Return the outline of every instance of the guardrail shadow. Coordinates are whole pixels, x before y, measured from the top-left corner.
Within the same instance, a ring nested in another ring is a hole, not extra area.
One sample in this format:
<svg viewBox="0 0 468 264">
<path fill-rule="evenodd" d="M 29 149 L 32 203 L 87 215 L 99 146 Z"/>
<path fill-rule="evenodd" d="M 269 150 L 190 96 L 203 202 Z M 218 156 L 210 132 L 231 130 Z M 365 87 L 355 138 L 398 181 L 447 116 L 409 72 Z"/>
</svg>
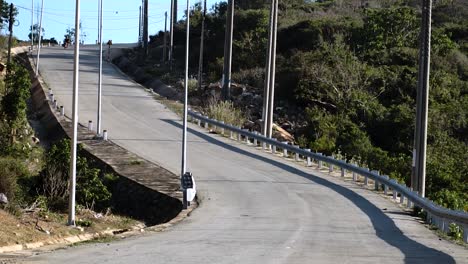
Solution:
<svg viewBox="0 0 468 264">
<path fill-rule="evenodd" d="M 207 134 L 188 128 L 188 132 L 208 142 L 228 150 L 271 165 L 300 176 L 310 180 L 317 184 L 324 186 L 332 190 L 346 198 L 353 203 L 364 213 L 368 216 L 371 221 L 377 236 L 393 247 L 397 248 L 405 255 L 405 263 L 409 264 L 420 263 L 437 263 L 452 264 L 456 263 L 452 256 L 438 250 L 426 246 L 409 238 L 398 228 L 393 220 L 385 214 L 376 206 L 362 196 L 351 190 L 322 178 L 313 175 L 293 167 L 287 164 L 243 150 L 235 146 L 227 144 Z M 182 125 L 174 120 L 163 119 L 161 120 L 182 129 Z"/>
</svg>

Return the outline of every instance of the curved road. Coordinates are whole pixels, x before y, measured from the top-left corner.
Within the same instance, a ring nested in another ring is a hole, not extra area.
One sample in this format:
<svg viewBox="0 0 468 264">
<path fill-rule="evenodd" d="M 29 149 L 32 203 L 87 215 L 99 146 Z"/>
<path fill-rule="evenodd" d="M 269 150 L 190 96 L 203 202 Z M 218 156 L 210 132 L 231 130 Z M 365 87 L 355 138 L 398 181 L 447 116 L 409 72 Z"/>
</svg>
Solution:
<svg viewBox="0 0 468 264">
<path fill-rule="evenodd" d="M 188 168 L 196 178 L 201 205 L 186 220 L 160 233 L 151 233 L 107 244 L 87 245 L 29 257 L 25 261 L 31 263 L 260 263 L 449 263 L 468 263 L 468 250 L 440 239 L 415 219 L 405 214 L 393 203 L 377 194 L 365 190 L 354 184 L 326 175 L 241 144 L 209 134 L 195 126 L 189 126 Z M 176 115 L 154 100 L 149 93 L 120 73 L 111 65 L 105 63 L 104 72 L 103 115 L 103 128 L 108 130 L 110 139 L 129 150 L 178 174 L 180 169 L 181 131 L 180 120 Z M 73 51 L 50 47 L 42 49 L 40 72 L 70 117 L 72 86 L 72 65 Z M 80 95 L 80 122 L 86 124 L 88 120 L 95 120 L 97 81 L 97 52 L 95 47 L 86 47 L 81 50 Z"/>
</svg>

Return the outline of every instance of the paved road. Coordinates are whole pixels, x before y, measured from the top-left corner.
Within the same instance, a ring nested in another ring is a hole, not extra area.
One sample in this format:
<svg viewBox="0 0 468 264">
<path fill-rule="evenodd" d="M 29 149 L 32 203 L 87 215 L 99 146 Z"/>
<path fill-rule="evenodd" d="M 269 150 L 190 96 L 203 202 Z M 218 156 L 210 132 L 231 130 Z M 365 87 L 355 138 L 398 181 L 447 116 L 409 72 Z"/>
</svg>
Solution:
<svg viewBox="0 0 468 264">
<path fill-rule="evenodd" d="M 28 258 L 26 262 L 37 263 L 262 263 L 463 263 L 468 263 L 468 250 L 439 239 L 415 219 L 406 215 L 390 201 L 355 185 L 264 153 L 247 146 L 213 136 L 194 126 L 190 126 L 188 153 L 188 168 L 196 176 L 201 204 L 189 218 L 161 233 L 155 233 L 107 244 L 81 246 Z M 112 65 L 104 65 L 103 129 L 109 129 L 109 137 L 118 144 L 178 174 L 180 163 L 181 136 L 180 119 L 156 101 L 139 86 L 122 75 Z M 40 71 L 61 104 L 66 105 L 66 113 L 70 115 L 72 72 L 72 51 L 59 48 L 43 48 Z M 81 59 L 80 98 L 80 120 L 84 125 L 89 120 L 96 120 L 97 51 L 89 46 L 82 51 Z"/>
</svg>

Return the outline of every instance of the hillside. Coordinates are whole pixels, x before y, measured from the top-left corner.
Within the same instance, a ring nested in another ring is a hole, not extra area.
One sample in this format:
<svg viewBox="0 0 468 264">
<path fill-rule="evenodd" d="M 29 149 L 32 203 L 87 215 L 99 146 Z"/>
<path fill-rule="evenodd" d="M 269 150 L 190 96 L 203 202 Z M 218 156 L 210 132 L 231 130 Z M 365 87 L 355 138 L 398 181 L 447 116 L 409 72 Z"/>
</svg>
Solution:
<svg viewBox="0 0 468 264">
<path fill-rule="evenodd" d="M 281 1 L 279 19 L 275 121 L 293 134 L 300 145 L 328 155 L 332 154 L 382 172 L 402 181 L 409 182 L 414 133 L 418 46 L 420 23 L 419 1 L 316 1 L 290 0 Z M 468 0 L 434 2 L 433 19 L 427 173 L 427 196 L 442 205 L 468 211 Z M 263 80 L 268 29 L 268 1 L 238 1 L 236 11 L 234 33 L 233 81 L 246 86 L 233 101 L 246 112 L 252 121 L 259 119 Z M 161 63 L 163 32 L 151 37 L 151 49 L 148 57 L 137 50 L 127 56 L 152 75 L 167 83 L 176 83 L 182 76 L 185 34 L 185 21 L 176 24 L 175 39 L 175 70 L 169 74 L 168 66 Z M 213 6 L 206 19 L 207 25 L 204 77 L 205 84 L 218 82 L 222 74 L 222 65 L 226 3 Z M 195 77 L 198 67 L 201 15 L 200 6 L 196 5 L 191 15 L 190 71 Z M 192 96 L 210 94 L 205 86 L 204 91 L 191 91 Z M 251 99 L 247 104 L 245 98 Z"/>
</svg>

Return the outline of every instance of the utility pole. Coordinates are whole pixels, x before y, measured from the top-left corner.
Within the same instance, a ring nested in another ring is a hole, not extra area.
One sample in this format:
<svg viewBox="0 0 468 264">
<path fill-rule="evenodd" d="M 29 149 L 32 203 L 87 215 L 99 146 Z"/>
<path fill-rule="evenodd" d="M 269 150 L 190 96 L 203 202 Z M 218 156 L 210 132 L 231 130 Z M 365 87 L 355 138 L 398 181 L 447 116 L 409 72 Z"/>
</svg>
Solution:
<svg viewBox="0 0 468 264">
<path fill-rule="evenodd" d="M 148 0 L 145 0 L 144 5 L 144 29 L 143 36 L 144 40 L 143 40 L 145 52 L 146 55 L 148 55 L 148 19 Z"/>
<path fill-rule="evenodd" d="M 183 208 L 186 209 L 188 204 L 187 199 L 187 192 L 183 185 L 183 177 L 186 172 L 186 168 L 187 136 L 187 123 L 188 101 L 188 84 L 189 54 L 189 39 L 190 33 L 189 35 L 190 25 L 190 0 L 187 0 L 187 11 L 186 22 L 187 26 L 186 33 L 186 43 L 185 66 L 185 82 L 184 105 L 183 129 L 182 152 L 182 157 L 181 176 L 180 181 L 181 179 L 181 188 L 183 191 Z"/>
<path fill-rule="evenodd" d="M 165 63 L 167 58 L 167 23 L 168 15 L 166 10 L 165 15 L 165 20 L 163 40 L 163 55 L 162 62 Z"/>
<path fill-rule="evenodd" d="M 75 208 L 76 186 L 76 170 L 77 148 L 78 108 L 79 75 L 79 56 L 80 44 L 79 46 L 80 29 L 79 25 L 80 21 L 80 0 L 76 0 L 75 21 L 75 42 L 74 49 L 73 90 L 72 113 L 72 124 L 71 151 L 69 189 L 69 206 L 68 225 L 75 226 Z"/>
<path fill-rule="evenodd" d="M 12 39 L 13 35 L 14 17 L 13 18 L 14 7 L 13 3 L 10 4 L 9 17 L 9 36 L 8 47 L 7 64 L 7 68 L 10 68 L 11 57 Z"/>
<path fill-rule="evenodd" d="M 415 167 L 414 170 L 415 171 L 412 184 L 414 183 L 413 189 L 417 189 L 421 197 L 425 196 L 426 164 L 427 138 L 428 116 L 429 92 L 430 63 L 431 43 L 431 24 L 432 0 L 422 0 L 422 16 L 420 50 L 420 56 L 418 81 L 416 122 L 415 141 L 415 153 L 413 163 Z"/>
<path fill-rule="evenodd" d="M 172 71 L 173 62 L 174 56 L 174 21 L 176 20 L 175 17 L 175 5 L 174 1 L 176 0 L 171 0 L 171 6 L 170 25 L 170 39 L 169 56 L 169 60 L 170 70 Z"/>
<path fill-rule="evenodd" d="M 98 44 L 101 42 L 100 29 L 101 18 L 100 20 L 101 13 L 101 0 L 98 0 L 98 28 L 97 26 L 98 30 Z"/>
<path fill-rule="evenodd" d="M 40 21 L 39 21 L 38 38 L 39 36 L 38 43 L 37 59 L 36 68 L 36 76 L 39 75 L 39 64 L 40 54 L 42 39 L 42 22 L 43 14 L 44 0 L 42 0 L 41 7 Z"/>
<path fill-rule="evenodd" d="M 270 88 L 269 97 L 269 101 L 268 108 L 269 106 L 267 126 L 268 134 L 267 133 L 268 139 L 272 137 L 273 120 L 274 106 L 274 101 L 275 83 L 276 61 L 276 56 L 277 34 L 278 12 L 278 0 L 271 0 L 275 3 L 272 5 L 273 9 L 273 24 L 271 29 L 272 31 L 271 57 L 270 63 L 271 63 L 270 79 L 269 77 L 270 84 L 269 87 Z"/>
<path fill-rule="evenodd" d="M 174 18 L 174 24 L 178 23 L 177 22 L 178 14 L 178 1 L 176 0 L 174 0 L 174 15 L 173 20 Z"/>
<path fill-rule="evenodd" d="M 98 100 L 97 121 L 97 135 L 99 136 L 101 135 L 102 123 L 102 80 L 103 58 L 103 45 L 102 41 L 103 23 L 103 16 L 102 18 L 103 10 L 103 0 L 99 0 L 100 7 L 99 24 L 99 67 L 98 88 Z"/>
<path fill-rule="evenodd" d="M 34 46 L 34 0 L 32 0 L 31 11 L 31 51 L 33 50 Z"/>
<path fill-rule="evenodd" d="M 202 90 L 202 86 L 203 76 L 202 78 L 203 72 L 203 65 L 204 53 L 204 49 L 205 21 L 206 17 L 207 5 L 206 0 L 204 0 L 202 20 L 201 29 L 200 51 L 199 61 L 198 80 L 198 88 L 200 92 Z"/>
<path fill-rule="evenodd" d="M 233 31 L 234 13 L 234 0 L 228 0 L 228 10 L 226 18 L 225 46 L 224 49 L 224 66 L 223 81 L 223 85 L 221 94 L 223 100 L 230 100 L 231 78 L 232 54 Z"/>
<path fill-rule="evenodd" d="M 262 132 L 261 130 L 263 136 L 267 137 L 268 130 L 269 99 L 270 89 L 271 67 L 271 56 L 273 39 L 273 35 L 274 5 L 274 0 L 271 0 L 270 16 L 269 25 L 269 41 L 267 49 L 266 60 L 265 70 L 264 93 L 263 98 L 262 125 Z"/>
</svg>

